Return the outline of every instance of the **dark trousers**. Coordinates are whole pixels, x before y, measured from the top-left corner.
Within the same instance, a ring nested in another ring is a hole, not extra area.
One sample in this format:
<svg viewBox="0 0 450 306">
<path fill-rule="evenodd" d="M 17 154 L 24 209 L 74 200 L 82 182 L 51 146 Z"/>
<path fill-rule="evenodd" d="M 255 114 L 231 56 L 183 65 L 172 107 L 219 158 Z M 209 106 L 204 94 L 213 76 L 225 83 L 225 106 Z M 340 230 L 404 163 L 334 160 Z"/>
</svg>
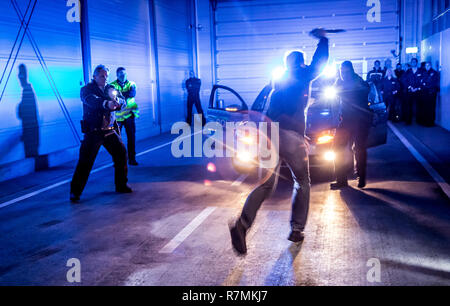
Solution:
<svg viewBox="0 0 450 306">
<path fill-rule="evenodd" d="M 196 108 L 198 114 L 202 115 L 202 125 L 205 125 L 206 121 L 203 110 L 201 104 L 200 99 L 198 96 L 194 96 L 188 95 L 187 106 L 187 110 L 188 114 L 187 115 L 187 119 L 186 121 L 190 126 L 192 122 L 192 117 L 193 115 L 192 110 L 193 112 L 193 108 L 194 104 Z"/>
<path fill-rule="evenodd" d="M 436 115 L 435 114 L 437 94 L 435 93 L 423 93 L 420 98 L 419 103 L 418 112 L 420 112 L 420 117 L 418 113 L 417 118 L 417 123 L 422 125 L 425 126 L 433 126 L 434 124 Z"/>
<path fill-rule="evenodd" d="M 353 150 L 355 156 L 356 162 L 357 173 L 360 179 L 365 180 L 366 178 L 367 156 L 367 141 L 370 128 L 370 124 L 341 124 L 336 131 L 334 145 L 336 153 L 335 166 L 335 170 L 338 183 L 343 183 L 347 182 L 348 166 L 345 162 L 346 158 L 346 152 L 349 145 L 354 147 Z"/>
<path fill-rule="evenodd" d="M 420 92 L 407 92 L 405 96 L 402 107 L 403 116 L 403 120 L 404 120 L 406 124 L 412 124 L 413 117 L 414 113 L 415 108 L 416 110 L 416 118 L 418 114 L 420 119 L 420 112 L 417 112 L 417 109 L 416 109 L 419 105 L 420 96 Z"/>
<path fill-rule="evenodd" d="M 135 117 L 133 114 L 132 116 L 128 118 L 123 121 L 118 121 L 118 122 L 121 134 L 122 133 L 122 129 L 125 125 L 125 129 L 127 137 L 127 146 L 128 158 L 130 161 L 134 161 L 136 156 L 135 145 L 135 136 L 136 130 L 135 121 Z"/>
<path fill-rule="evenodd" d="M 101 131 L 102 132 L 92 132 L 86 133 L 80 147 L 79 160 L 77 164 L 76 169 L 71 182 L 71 193 L 77 195 L 81 195 L 82 191 L 83 191 L 94 163 L 99 150 L 102 145 L 105 147 L 108 152 L 112 155 L 115 169 L 115 184 L 117 189 L 127 184 L 127 156 L 125 147 L 119 135 L 114 131 L 105 132 Z"/>
<path fill-rule="evenodd" d="M 298 230 L 303 231 L 305 227 L 309 210 L 310 190 L 309 161 L 305 142 L 303 137 L 295 132 L 280 129 L 279 145 L 280 147 L 280 160 L 268 179 L 253 190 L 248 197 L 243 208 L 240 219 L 243 225 L 246 229 L 250 228 L 256 217 L 256 215 L 264 200 L 270 197 L 270 196 L 276 188 L 278 181 L 281 161 L 284 161 L 288 166 L 291 172 L 294 183 L 293 188 L 292 203 L 291 226 L 293 230 Z"/>
<path fill-rule="evenodd" d="M 394 121 L 398 121 L 401 117 L 401 108 L 400 99 L 395 95 L 386 95 L 384 98 L 385 103 L 388 110 L 389 117 L 389 120 Z"/>
</svg>

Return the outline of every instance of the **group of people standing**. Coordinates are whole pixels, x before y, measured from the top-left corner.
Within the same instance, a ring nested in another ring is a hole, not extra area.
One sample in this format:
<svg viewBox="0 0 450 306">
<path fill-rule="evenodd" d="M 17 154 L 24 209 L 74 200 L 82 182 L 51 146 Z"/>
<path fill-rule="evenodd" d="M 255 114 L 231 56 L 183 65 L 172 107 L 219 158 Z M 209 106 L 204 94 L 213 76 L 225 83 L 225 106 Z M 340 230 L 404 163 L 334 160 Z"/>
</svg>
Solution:
<svg viewBox="0 0 450 306">
<path fill-rule="evenodd" d="M 390 121 L 403 121 L 408 125 L 412 124 L 414 115 L 417 123 L 423 126 L 433 126 L 435 121 L 435 113 L 437 96 L 439 89 L 439 73 L 433 69 L 430 61 L 422 62 L 419 68 L 418 59 L 414 58 L 409 62 L 406 72 L 399 62 L 394 71 L 390 60 L 385 61 L 385 67 L 381 69 L 381 64 L 378 60 L 374 62 L 374 67 L 367 75 L 367 81 L 374 84 L 381 98 L 388 108 Z"/>
</svg>

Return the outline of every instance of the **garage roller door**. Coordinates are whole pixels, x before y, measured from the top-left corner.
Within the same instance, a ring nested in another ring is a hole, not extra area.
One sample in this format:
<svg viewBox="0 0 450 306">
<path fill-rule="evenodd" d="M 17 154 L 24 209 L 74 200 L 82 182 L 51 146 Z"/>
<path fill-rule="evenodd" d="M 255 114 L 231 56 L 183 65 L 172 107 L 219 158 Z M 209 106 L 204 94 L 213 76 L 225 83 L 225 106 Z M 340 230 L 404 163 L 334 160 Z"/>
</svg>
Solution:
<svg viewBox="0 0 450 306">
<path fill-rule="evenodd" d="M 317 27 L 333 29 L 345 29 L 346 33 L 330 34 L 330 61 L 342 62 L 344 60 L 354 61 L 356 73 L 364 74 L 371 68 L 375 59 L 384 60 L 392 56 L 390 51 L 398 48 L 398 16 L 396 0 L 380 0 L 380 19 L 369 21 L 368 12 L 374 8 L 366 3 L 378 1 L 352 0 L 280 1 L 266 0 L 244 1 L 223 1 L 218 2 L 216 14 L 217 83 L 235 88 L 250 103 L 254 100 L 258 92 L 270 79 L 272 70 L 282 64 L 286 52 L 295 49 L 305 52 L 307 64 L 311 60 L 317 41 L 308 35 L 310 30 Z"/>
</svg>

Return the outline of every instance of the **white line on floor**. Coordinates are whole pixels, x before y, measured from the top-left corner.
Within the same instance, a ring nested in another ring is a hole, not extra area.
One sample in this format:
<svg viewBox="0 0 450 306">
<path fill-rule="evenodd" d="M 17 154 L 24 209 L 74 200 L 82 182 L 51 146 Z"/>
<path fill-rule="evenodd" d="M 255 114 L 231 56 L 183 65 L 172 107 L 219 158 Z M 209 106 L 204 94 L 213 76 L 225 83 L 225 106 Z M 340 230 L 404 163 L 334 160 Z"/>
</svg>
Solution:
<svg viewBox="0 0 450 306">
<path fill-rule="evenodd" d="M 168 243 L 158 252 L 160 253 L 171 253 L 191 234 L 217 207 L 207 207 L 198 215 L 185 227 Z"/>
<path fill-rule="evenodd" d="M 54 184 L 29 193 L 8 201 L 0 204 L 0 208 L 3 208 L 21 201 L 32 197 L 37 195 L 41 193 L 55 188 L 70 182 L 71 180 L 72 179 L 68 179 L 64 180 Z M 155 147 L 154 147 L 140 153 L 136 154 L 136 156 L 140 156 L 159 149 L 171 144 L 173 142 L 171 141 Z M 95 169 L 91 171 L 91 174 L 113 166 L 113 162 L 108 164 L 104 165 Z M 198 133 L 202 132 L 203 131 L 199 131 L 195 133 L 188 136 L 183 137 L 177 140 L 181 140 L 185 138 L 190 137 Z"/>
<path fill-rule="evenodd" d="M 248 174 L 243 174 L 239 176 L 232 184 L 232 186 L 237 186 L 241 185 L 244 180 L 248 177 Z"/>
<path fill-rule="evenodd" d="M 388 125 L 390 128 L 410 152 L 422 165 L 441 188 L 444 193 L 450 198 L 450 186 L 428 162 L 411 144 L 401 133 L 395 126 L 388 122 Z"/>
</svg>

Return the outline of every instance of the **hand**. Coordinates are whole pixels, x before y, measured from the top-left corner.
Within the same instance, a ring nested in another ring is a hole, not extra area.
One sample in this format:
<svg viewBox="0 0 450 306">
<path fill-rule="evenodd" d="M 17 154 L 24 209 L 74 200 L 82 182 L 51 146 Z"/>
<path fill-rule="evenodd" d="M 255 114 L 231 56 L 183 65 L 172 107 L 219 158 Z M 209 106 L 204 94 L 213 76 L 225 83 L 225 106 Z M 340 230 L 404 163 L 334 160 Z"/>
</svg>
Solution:
<svg viewBox="0 0 450 306">
<path fill-rule="evenodd" d="M 314 29 L 309 33 L 310 35 L 320 39 L 321 38 L 327 37 L 326 36 L 326 31 L 322 28 L 316 28 Z"/>
<path fill-rule="evenodd" d="M 116 101 L 109 100 L 107 103 L 107 107 L 112 111 L 116 109 L 119 105 Z"/>
</svg>

